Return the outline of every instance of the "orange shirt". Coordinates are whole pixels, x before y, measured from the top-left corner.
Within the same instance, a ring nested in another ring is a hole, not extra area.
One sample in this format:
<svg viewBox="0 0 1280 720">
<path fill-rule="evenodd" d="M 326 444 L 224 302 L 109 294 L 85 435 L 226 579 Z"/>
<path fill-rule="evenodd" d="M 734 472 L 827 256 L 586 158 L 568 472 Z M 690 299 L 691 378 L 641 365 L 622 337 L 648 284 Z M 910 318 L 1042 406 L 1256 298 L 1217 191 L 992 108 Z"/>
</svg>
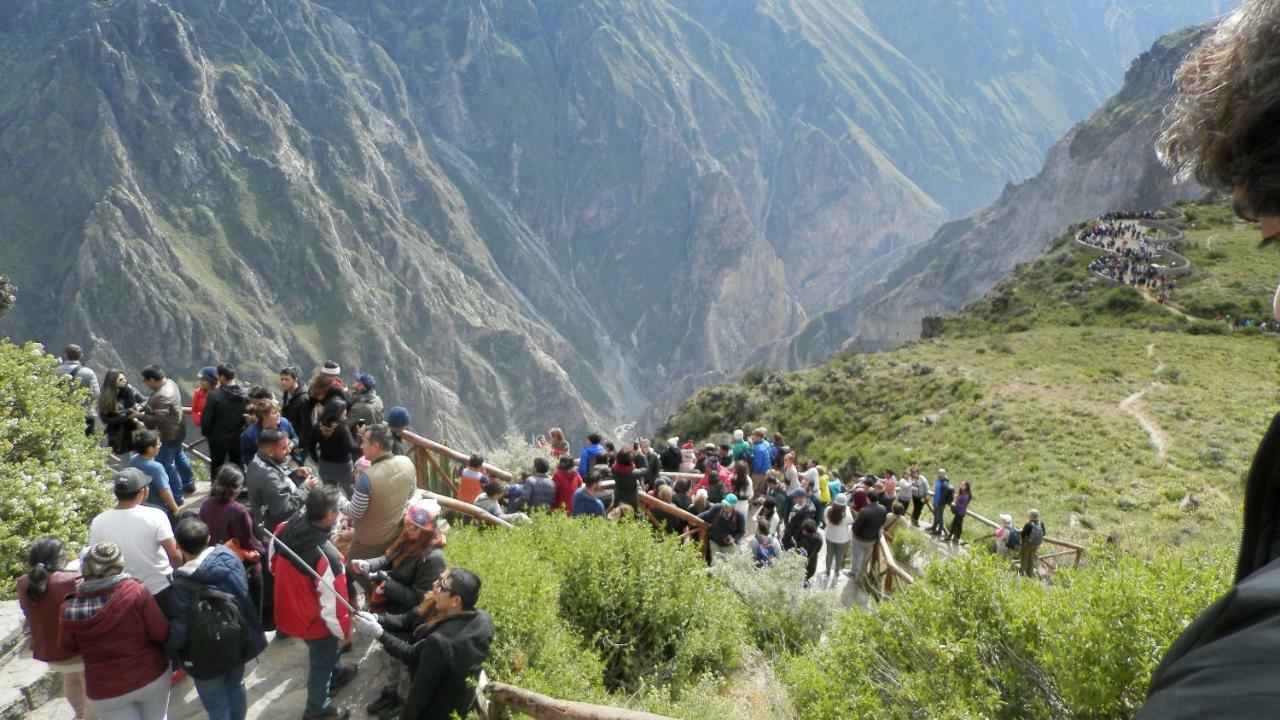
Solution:
<svg viewBox="0 0 1280 720">
<path fill-rule="evenodd" d="M 473 503 L 483 489 L 488 480 L 487 476 L 482 472 L 469 468 L 464 468 L 460 474 L 460 480 L 458 494 L 458 499 L 469 503 Z"/>
</svg>

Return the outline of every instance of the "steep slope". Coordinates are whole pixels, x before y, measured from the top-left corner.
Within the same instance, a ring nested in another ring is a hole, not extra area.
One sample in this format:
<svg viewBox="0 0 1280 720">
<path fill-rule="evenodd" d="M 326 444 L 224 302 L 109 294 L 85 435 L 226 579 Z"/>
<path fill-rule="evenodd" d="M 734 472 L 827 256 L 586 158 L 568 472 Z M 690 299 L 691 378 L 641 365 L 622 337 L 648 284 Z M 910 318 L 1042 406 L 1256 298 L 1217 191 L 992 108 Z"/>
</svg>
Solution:
<svg viewBox="0 0 1280 720">
<path fill-rule="evenodd" d="M 575 432 L 632 420 L 658 391 L 741 370 L 755 348 L 795 332 L 843 288 L 862 287 L 891 259 L 937 227 L 976 167 L 1016 167 L 1044 128 L 1063 123 L 1106 89 L 1109 55 L 1124 34 L 1106 27 L 1094 35 L 1104 50 L 1044 41 L 1073 27 L 1074 9 L 1026 14 L 993 2 L 958 27 L 956 48 L 1000 35 L 990 52 L 965 52 L 977 65 L 1008 55 L 1015 59 L 970 86 L 910 36 L 920 17 L 820 0 L 755 6 L 739 20 L 696 3 L 496 0 L 283 0 L 277 3 L 116 0 L 99 4 L 20 1 L 0 6 L 0 161 L 15 171 L 0 177 L 0 268 L 20 286 L 18 305 L 0 330 L 58 346 L 70 339 L 88 344 L 93 364 L 134 368 L 158 360 L 181 378 L 216 358 L 237 361 L 258 381 L 287 359 L 309 368 L 327 356 L 377 375 L 385 395 L 413 408 L 422 429 L 467 442 L 556 423 Z M 1134 11 L 1154 27 L 1217 7 L 1213 0 L 1191 0 L 1172 12 L 1116 0 L 1105 5 Z M 1007 122 L 965 110 L 998 97 L 1032 109 Z M 929 15 L 941 28 L 972 13 L 943 5 Z M 1072 62 L 1084 66 L 1078 86 L 1060 80 Z M 1025 15 L 1026 33 L 1006 39 L 1004 31 Z M 1035 103 L 1017 88 L 1039 87 Z"/>
<path fill-rule="evenodd" d="M 1019 517 L 1030 507 L 1041 509 L 1054 533 L 1086 542 L 1101 536 L 1140 552 L 1201 539 L 1228 544 L 1237 538 L 1241 475 L 1273 410 L 1274 398 L 1258 391 L 1258 378 L 1272 377 L 1280 365 L 1274 351 L 1275 335 L 1250 326 L 1232 330 L 1222 322 L 1189 319 L 1087 270 L 1099 252 L 1075 242 L 1070 234 L 1060 236 L 1045 255 L 1019 266 L 978 301 L 936 323 L 934 337 L 882 352 L 844 354 L 797 372 L 750 372 L 737 382 L 704 389 L 689 398 L 658 433 L 721 442 L 735 428 L 761 425 L 784 434 L 799 458 L 814 458 L 843 472 L 897 470 L 915 462 L 928 474 L 941 465 L 954 479 L 973 482 L 974 509 L 990 518 L 1003 511 Z M 1249 319 L 1263 318 L 1280 259 L 1272 249 L 1257 247 L 1257 226 L 1234 229 L 1226 204 L 1183 206 L 1188 219 L 1186 248 L 1194 272 L 1179 279 L 1175 299 L 1216 313 L 1222 287 L 1236 287 L 1230 299 Z"/>
<path fill-rule="evenodd" d="M 1206 30 L 1181 31 L 1161 39 L 1129 67 L 1124 87 L 1087 121 L 1075 127 L 1051 149 L 1039 174 L 1023 183 L 1007 186 L 998 201 L 973 216 L 944 225 L 929 241 L 909 251 L 885 278 L 849 295 L 843 304 L 813 318 L 799 334 L 767 351 L 768 363 L 795 368 L 817 361 L 844 346 L 884 348 L 919 336 L 921 319 L 953 310 L 985 293 L 1017 264 L 1039 256 L 1066 224 L 1100 212 L 1102 208 L 1154 207 L 1202 193 L 1194 184 L 1174 184 L 1154 154 L 1152 141 L 1172 91 L 1172 75 L 1177 65 Z"/>
</svg>

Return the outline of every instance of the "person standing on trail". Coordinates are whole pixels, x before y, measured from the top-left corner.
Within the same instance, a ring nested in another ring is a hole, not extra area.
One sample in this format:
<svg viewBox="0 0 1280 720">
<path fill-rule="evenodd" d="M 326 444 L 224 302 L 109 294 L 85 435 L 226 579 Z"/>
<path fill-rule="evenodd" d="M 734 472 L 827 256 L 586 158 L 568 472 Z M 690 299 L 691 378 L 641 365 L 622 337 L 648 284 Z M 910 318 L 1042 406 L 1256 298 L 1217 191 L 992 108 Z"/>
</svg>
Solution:
<svg viewBox="0 0 1280 720">
<path fill-rule="evenodd" d="M 750 461 L 751 449 L 752 445 L 744 437 L 744 433 L 742 429 L 734 429 L 733 434 L 734 440 L 730 447 L 734 463 L 741 461 Z"/>
<path fill-rule="evenodd" d="M 347 422 L 354 433 L 358 425 L 371 426 L 384 421 L 384 404 L 381 398 L 376 394 L 376 385 L 372 376 L 367 373 L 361 373 L 352 381 Z"/>
<path fill-rule="evenodd" d="M 282 394 L 280 405 L 280 416 L 288 422 L 297 436 L 297 440 L 294 458 L 301 464 L 305 459 L 305 449 L 309 446 L 312 429 L 311 424 L 311 407 L 309 395 L 300 380 L 300 370 L 294 366 L 286 366 L 280 370 L 279 375 Z M 252 452 L 243 458 L 247 464 L 252 456 Z"/>
<path fill-rule="evenodd" d="M 880 540 L 881 534 L 887 519 L 888 513 L 880 503 L 873 503 L 857 513 L 852 528 L 852 545 L 851 577 L 855 578 L 866 572 L 873 549 Z"/>
<path fill-rule="evenodd" d="M 172 379 L 166 378 L 164 371 L 154 364 L 142 370 L 143 383 L 151 390 L 152 394 L 144 405 L 143 412 L 139 419 L 150 429 L 158 432 L 161 445 L 157 460 L 165 469 L 171 491 L 177 504 L 182 505 L 186 493 L 194 493 L 196 489 L 193 471 L 183 445 L 186 435 L 180 389 Z"/>
<path fill-rule="evenodd" d="M 192 421 L 197 428 L 202 427 L 203 412 L 207 405 L 209 395 L 217 386 L 216 368 L 212 366 L 207 366 L 202 368 L 198 374 L 196 388 L 192 396 L 191 415 Z"/>
<path fill-rule="evenodd" d="M 952 507 L 953 519 L 946 540 L 951 543 L 960 544 L 962 527 L 967 511 L 967 507 L 972 498 L 970 484 L 967 480 L 961 482 Z"/>
<path fill-rule="evenodd" d="M 244 412 L 249 399 L 244 388 L 237 383 L 235 367 L 224 363 L 216 367 L 218 387 L 209 393 L 207 403 L 201 418 L 201 433 L 208 439 L 211 477 L 216 477 L 218 471 L 225 462 L 243 466 L 239 441 L 245 425 Z"/>
<path fill-rule="evenodd" d="M 934 520 L 928 532 L 935 535 L 941 534 L 944 530 L 945 526 L 944 520 L 945 508 L 950 505 L 953 499 L 954 491 L 944 468 L 938 468 L 933 495 L 933 504 Z"/>
<path fill-rule="evenodd" d="M 94 371 L 83 364 L 83 352 L 78 344 L 68 344 L 64 349 L 62 361 L 55 371 L 58 376 L 70 378 L 84 388 L 89 390 L 90 394 L 84 402 L 85 421 L 86 425 L 85 432 L 86 436 L 92 437 L 95 430 L 95 418 L 94 405 L 100 392 L 100 387 L 97 375 Z"/>
<path fill-rule="evenodd" d="M 801 526 L 807 521 L 812 521 L 816 526 L 817 520 L 817 513 L 813 503 L 809 501 L 808 494 L 803 488 L 798 487 L 787 494 L 791 507 L 786 523 L 782 538 L 783 545 L 787 550 L 795 547 L 797 535 Z"/>
<path fill-rule="evenodd" d="M 1028 513 L 1028 521 L 1023 527 L 1020 534 L 1020 573 L 1031 578 L 1037 577 L 1035 567 L 1038 550 L 1044 539 L 1046 532 L 1044 524 L 1040 517 L 1038 510 L 1032 508 Z"/>
<path fill-rule="evenodd" d="M 589 476 L 591 470 L 595 463 L 596 456 L 602 455 L 605 451 L 601 443 L 601 434 L 593 432 L 587 436 L 587 443 L 580 452 L 579 459 L 578 472 L 581 477 L 585 478 Z"/>
<path fill-rule="evenodd" d="M 772 467 L 772 455 L 773 447 L 765 438 L 766 429 L 762 427 L 758 427 L 753 430 L 751 437 L 751 445 L 750 460 L 754 494 L 758 496 L 765 492 L 765 480 Z"/>
<path fill-rule="evenodd" d="M 403 513 L 416 487 L 416 469 L 409 458 L 391 453 L 392 438 L 389 428 L 382 422 L 368 428 L 363 435 L 361 448 L 364 455 L 371 463 L 355 480 L 351 501 L 343 509 L 354 526 L 353 538 L 348 555 L 353 559 L 367 559 L 382 556 L 401 532 Z"/>
<path fill-rule="evenodd" d="M 117 500 L 116 506 L 96 516 L 90 524 L 89 544 L 108 542 L 117 547 L 123 555 L 124 569 L 144 583 L 148 591 L 162 602 L 169 587 L 172 568 L 182 563 L 173 534 L 172 525 L 164 511 L 146 504 L 151 480 L 144 472 L 135 468 L 126 468 L 115 475 L 112 489 Z"/>
<path fill-rule="evenodd" d="M 910 470 L 911 480 L 911 501 L 912 507 L 911 516 L 913 526 L 920 527 L 919 519 L 924 506 L 928 488 L 926 479 L 919 471 L 918 467 L 912 466 Z"/>
</svg>

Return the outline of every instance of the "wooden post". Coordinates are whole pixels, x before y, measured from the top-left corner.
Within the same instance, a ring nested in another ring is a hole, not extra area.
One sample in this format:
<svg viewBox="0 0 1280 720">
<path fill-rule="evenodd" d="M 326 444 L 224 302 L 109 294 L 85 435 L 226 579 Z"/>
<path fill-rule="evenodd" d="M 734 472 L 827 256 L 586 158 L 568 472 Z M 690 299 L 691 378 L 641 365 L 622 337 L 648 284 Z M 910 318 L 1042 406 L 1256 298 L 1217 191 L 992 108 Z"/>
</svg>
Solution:
<svg viewBox="0 0 1280 720">
<path fill-rule="evenodd" d="M 482 689 L 495 706 L 507 707 L 539 720 L 674 720 L 668 717 L 644 712 L 558 699 L 518 687 L 496 682 L 490 682 Z"/>
</svg>

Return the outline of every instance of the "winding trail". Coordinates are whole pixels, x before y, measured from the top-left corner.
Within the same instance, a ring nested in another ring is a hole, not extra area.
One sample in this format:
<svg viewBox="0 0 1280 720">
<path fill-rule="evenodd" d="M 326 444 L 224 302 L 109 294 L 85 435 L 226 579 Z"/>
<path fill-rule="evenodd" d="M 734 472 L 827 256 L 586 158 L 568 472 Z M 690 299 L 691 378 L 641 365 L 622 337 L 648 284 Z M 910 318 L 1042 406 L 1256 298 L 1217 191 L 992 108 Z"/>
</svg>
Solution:
<svg viewBox="0 0 1280 720">
<path fill-rule="evenodd" d="M 1160 238 L 1159 242 L 1165 245 L 1166 249 L 1162 254 L 1165 258 L 1172 260 L 1172 264 L 1160 268 L 1160 276 L 1181 276 L 1191 272 L 1191 263 L 1186 257 L 1170 249 L 1187 239 L 1182 229 L 1173 223 L 1184 223 L 1187 217 L 1179 210 L 1171 206 L 1156 209 L 1166 216 L 1162 218 L 1123 220 L 1117 222 L 1128 222 L 1165 233 L 1167 237 Z M 1197 319 L 1183 311 L 1172 301 L 1161 303 L 1153 293 L 1145 288 L 1134 286 L 1145 299 L 1160 306 L 1170 313 L 1189 320 Z M 1093 251 L 1116 255 L 1119 251 L 1091 244 L 1082 239 L 1081 233 L 1076 233 L 1075 242 Z M 1117 281 L 1097 271 L 1096 276 L 1113 283 Z"/>
<path fill-rule="evenodd" d="M 1170 438 L 1154 421 L 1147 413 L 1142 400 L 1149 391 L 1162 388 L 1164 384 L 1157 380 L 1153 380 L 1142 389 L 1121 400 L 1118 404 L 1118 408 L 1134 417 L 1146 433 L 1151 443 L 1155 447 L 1158 457 L 1164 458 L 1171 444 Z M 1148 344 L 1146 348 L 1146 357 L 1153 357 L 1155 349 L 1155 344 Z M 1157 376 L 1165 367 L 1163 363 L 1158 363 L 1154 371 Z"/>
</svg>

